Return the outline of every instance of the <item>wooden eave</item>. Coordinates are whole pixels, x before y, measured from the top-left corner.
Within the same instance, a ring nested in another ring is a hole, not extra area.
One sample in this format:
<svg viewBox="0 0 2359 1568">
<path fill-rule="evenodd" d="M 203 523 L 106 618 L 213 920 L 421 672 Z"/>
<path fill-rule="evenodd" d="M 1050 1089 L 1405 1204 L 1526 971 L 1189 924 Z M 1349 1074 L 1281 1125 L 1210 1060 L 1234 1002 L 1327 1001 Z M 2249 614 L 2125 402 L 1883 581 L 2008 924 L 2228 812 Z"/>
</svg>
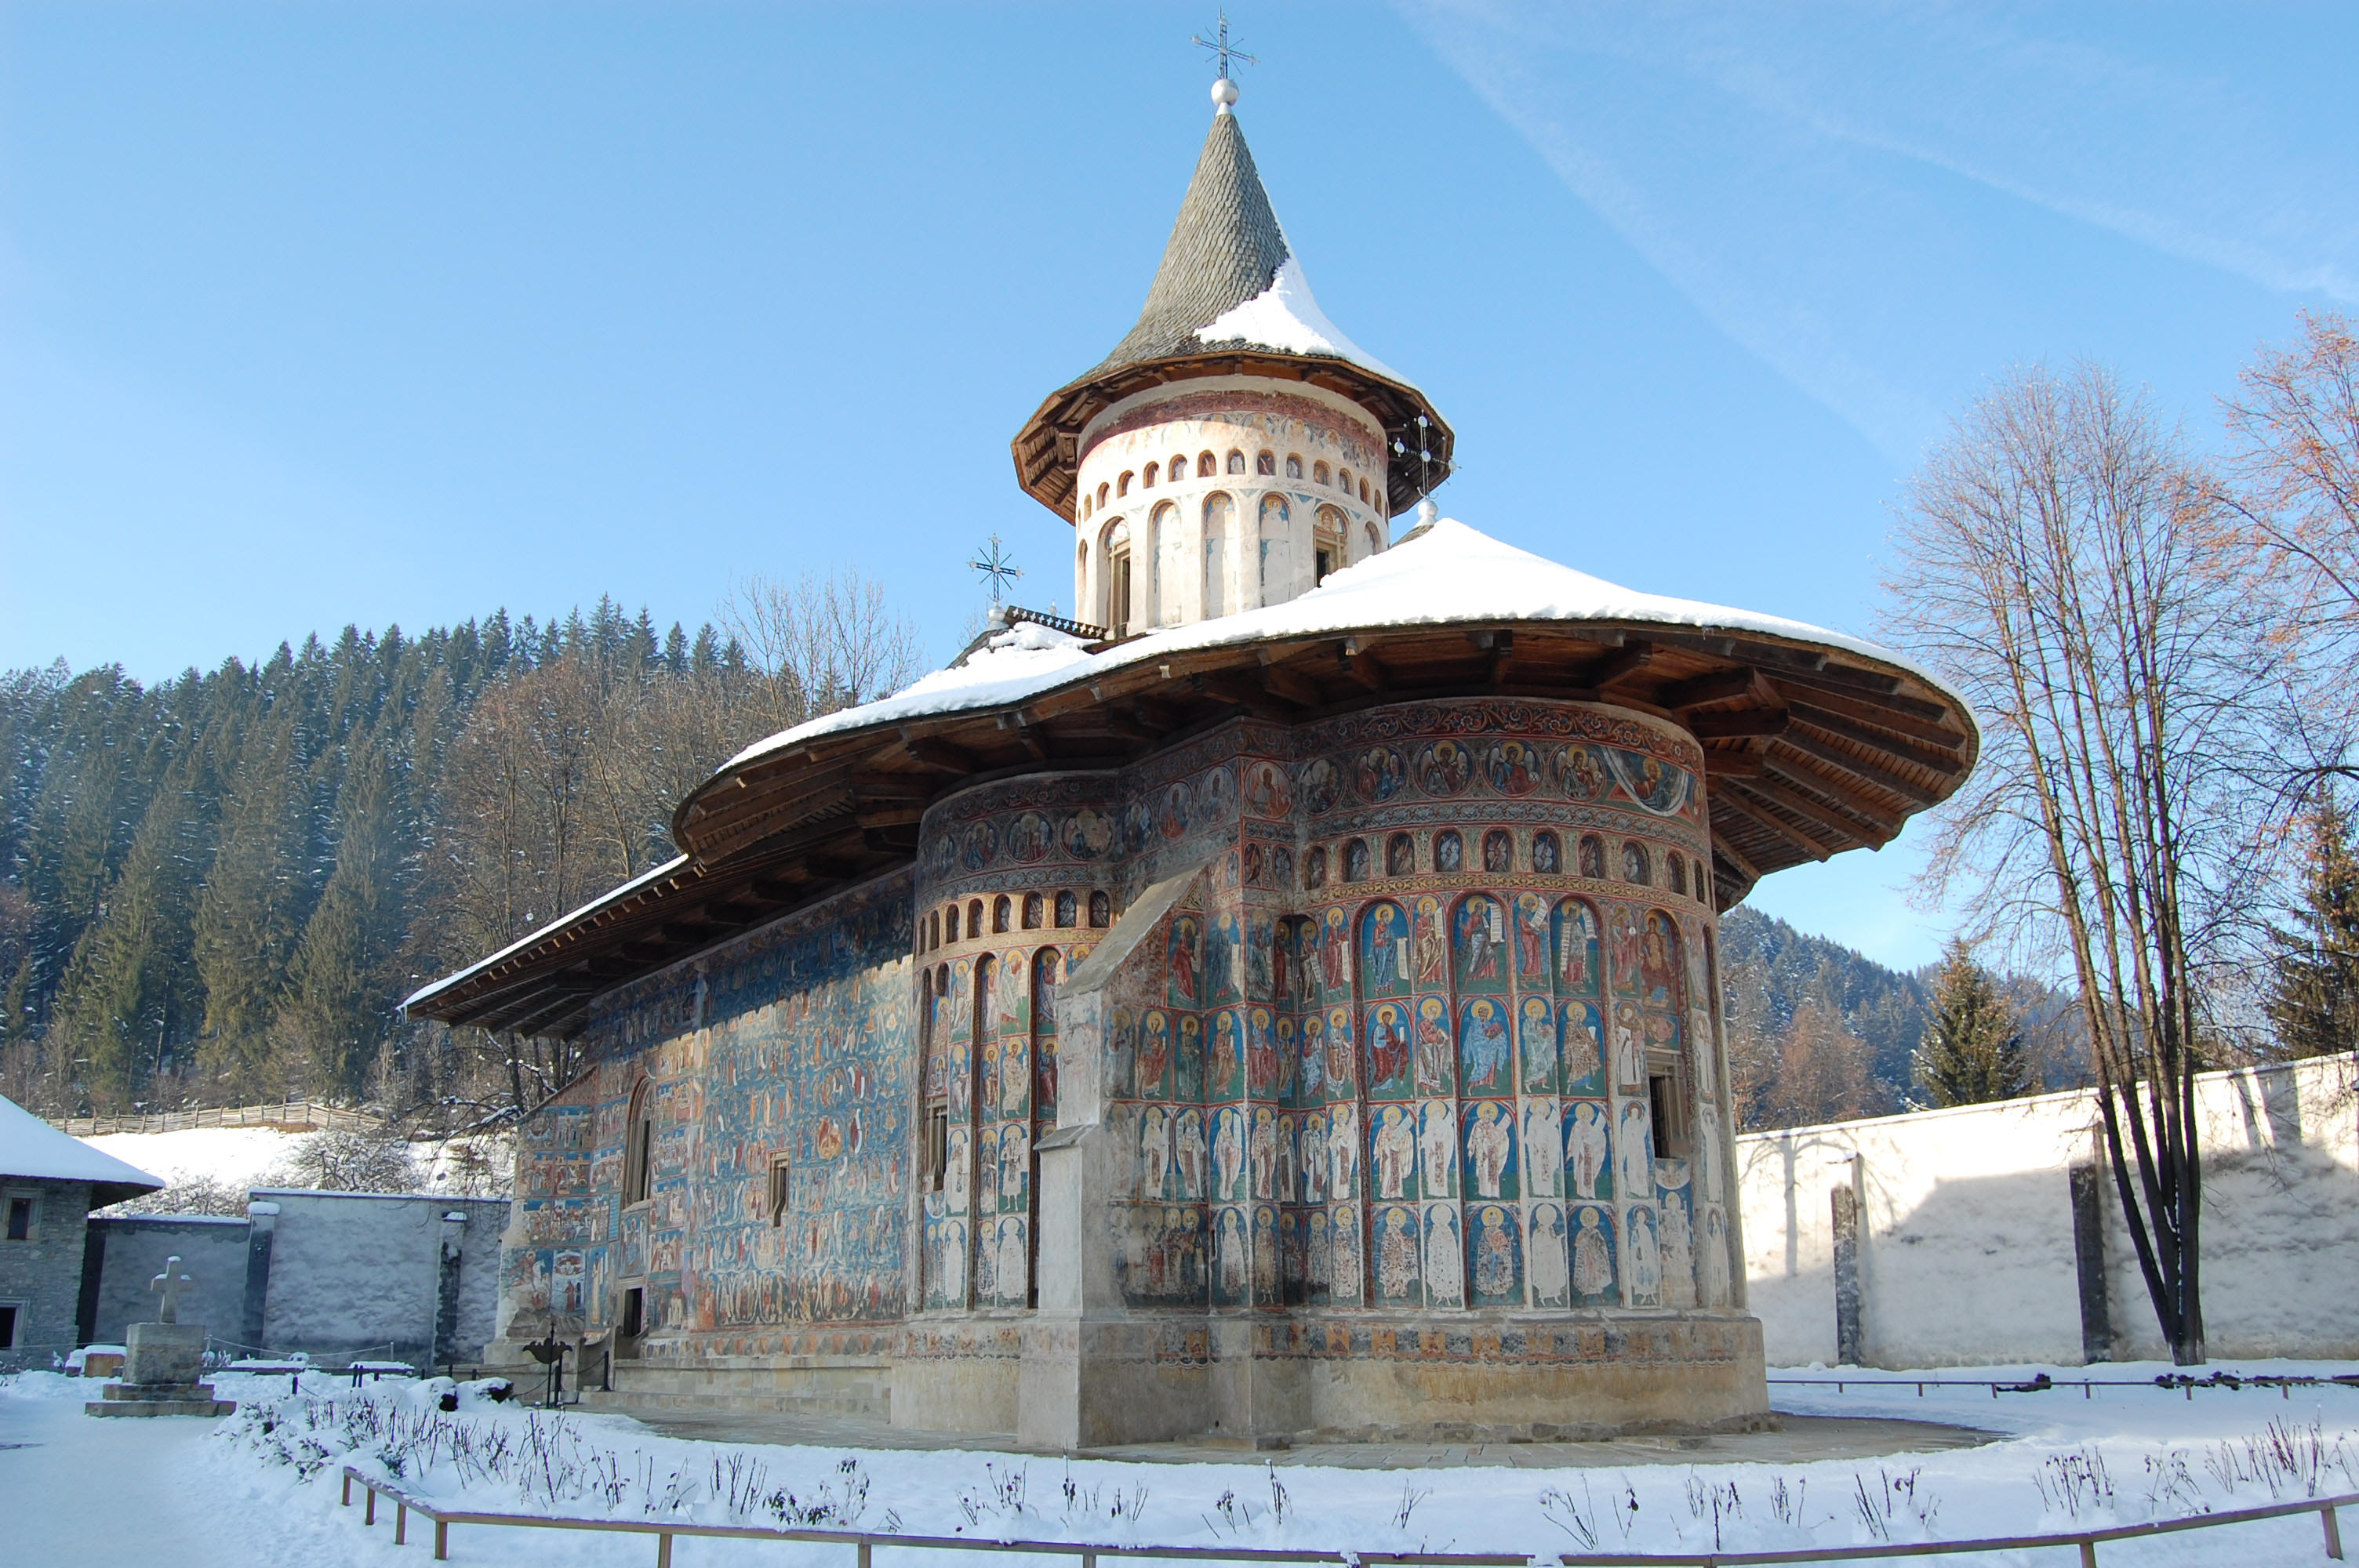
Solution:
<svg viewBox="0 0 2359 1568">
<path fill-rule="evenodd" d="M 1391 516 L 1407 511 L 1450 473 L 1455 435 L 1420 392 L 1343 360 L 1290 355 L 1269 351 L 1232 350 L 1157 359 L 1126 365 L 1071 384 L 1048 397 L 1010 444 L 1018 482 L 1027 493 L 1070 523 L 1075 520 L 1081 437 L 1091 421 L 1122 400 L 1153 387 L 1184 380 L 1220 376 L 1244 376 L 1314 385 L 1353 400 L 1380 423 L 1389 447 L 1397 439 L 1408 449 L 1387 452 L 1386 510 Z M 1417 420 L 1421 414 L 1428 422 L 1423 439 L 1434 460 L 1419 461 Z"/>
<path fill-rule="evenodd" d="M 412 1012 L 452 1023 L 567 1036 L 582 1027 L 591 998 L 912 861 L 921 815 L 931 802 L 976 782 L 1040 771 L 1120 767 L 1242 715 L 1291 724 L 1380 704 L 1444 697 L 1493 696 L 1605 701 L 1679 722 L 1703 749 L 1717 907 L 1735 904 L 1762 874 L 1857 848 L 1881 848 L 1910 816 L 1949 795 L 1973 763 L 1975 730 L 1953 698 L 1907 672 L 1847 652 L 1756 636 L 1632 622 L 1515 622 L 1386 627 L 1185 651 L 1075 678 L 1016 703 L 880 721 L 794 743 L 724 769 L 681 803 L 672 831 L 688 861 L 678 872 L 592 910 L 419 1003 Z"/>
</svg>

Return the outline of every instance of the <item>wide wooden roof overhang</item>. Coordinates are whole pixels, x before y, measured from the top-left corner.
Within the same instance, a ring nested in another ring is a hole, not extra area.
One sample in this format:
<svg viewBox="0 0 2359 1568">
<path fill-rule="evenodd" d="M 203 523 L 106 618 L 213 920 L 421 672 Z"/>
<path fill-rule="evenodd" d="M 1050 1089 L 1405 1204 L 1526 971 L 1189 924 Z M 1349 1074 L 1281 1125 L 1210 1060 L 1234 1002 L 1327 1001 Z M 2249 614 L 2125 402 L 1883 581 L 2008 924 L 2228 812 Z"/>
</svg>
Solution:
<svg viewBox="0 0 2359 1568">
<path fill-rule="evenodd" d="M 672 831 L 686 858 L 676 871 L 591 906 L 528 945 L 419 1000 L 412 1012 L 448 1022 L 533 1034 L 570 1035 L 583 1025 L 590 998 L 912 860 L 921 816 L 934 799 L 981 780 L 1041 771 L 1121 766 L 1244 714 L 1288 725 L 1374 705 L 1439 697 L 1500 696 L 1603 701 L 1677 721 L 1700 741 L 1706 764 L 1716 907 L 1731 907 L 1767 872 L 1891 840 L 1907 817 L 1951 795 L 1974 762 L 1978 736 L 1956 698 L 1904 669 L 1848 651 L 1758 635 L 1636 622 L 1518 621 L 1484 624 L 1388 626 L 1197 649 L 1086 673 L 1016 702 L 880 721 L 810 738 L 726 767 L 681 804 Z"/>
<path fill-rule="evenodd" d="M 1155 359 L 1092 373 L 1049 395 L 1019 431 L 1011 447 L 1019 484 L 1027 493 L 1069 522 L 1075 521 L 1081 438 L 1088 424 L 1116 403 L 1161 384 L 1205 377 L 1243 376 L 1310 384 L 1348 398 L 1365 410 L 1383 426 L 1387 446 L 1386 502 L 1389 514 L 1404 514 L 1450 473 L 1455 435 L 1420 391 L 1340 358 L 1295 355 L 1269 350 L 1234 349 Z"/>
</svg>

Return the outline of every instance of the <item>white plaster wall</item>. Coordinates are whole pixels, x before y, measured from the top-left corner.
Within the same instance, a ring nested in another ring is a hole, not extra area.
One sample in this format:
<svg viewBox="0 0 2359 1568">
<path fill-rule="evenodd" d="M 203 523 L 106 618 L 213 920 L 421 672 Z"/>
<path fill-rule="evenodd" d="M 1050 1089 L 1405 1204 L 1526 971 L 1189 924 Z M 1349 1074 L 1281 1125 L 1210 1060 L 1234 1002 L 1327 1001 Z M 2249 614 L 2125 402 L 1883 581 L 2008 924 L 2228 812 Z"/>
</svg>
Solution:
<svg viewBox="0 0 2359 1568">
<path fill-rule="evenodd" d="M 2082 1340 L 2067 1171 L 2099 1151 L 2097 1106 L 2090 1094 L 2074 1093 L 1743 1136 L 1736 1141 L 1750 1308 L 1761 1320 L 1771 1366 L 1834 1361 L 1832 1193 L 1838 1184 L 1853 1184 L 1861 1201 L 1860 1267 L 1864 1357 L 1871 1366 L 1897 1367 L 2082 1361 Z M 2205 1075 L 2198 1083 L 2206 1180 L 2201 1237 L 2205 1323 L 2212 1356 L 2359 1356 L 2359 1137 L 2354 1136 L 2354 1057 L 2346 1054 L 2275 1068 Z M 2102 1190 L 2114 1358 L 2167 1357 L 2109 1175 Z"/>
<path fill-rule="evenodd" d="M 1312 387 L 1227 377 L 1181 381 L 1115 406 L 1084 434 L 1076 510 L 1075 617 L 1109 625 L 1107 538 L 1117 521 L 1126 525 L 1130 540 L 1134 604 L 1132 630 L 1191 622 L 1205 616 L 1203 500 L 1215 492 L 1228 493 L 1235 506 L 1224 571 L 1223 613 L 1288 600 L 1315 585 L 1314 525 L 1321 504 L 1341 510 L 1345 520 L 1343 566 L 1365 558 L 1389 543 L 1382 432 L 1357 406 Z M 1283 494 L 1289 511 L 1285 574 L 1264 589 L 1258 525 L 1263 496 Z M 1284 396 L 1295 409 L 1318 408 L 1332 418 L 1274 417 L 1267 410 L 1245 405 L 1234 416 L 1201 409 L 1202 398 L 1224 390 Z M 1182 402 L 1195 410 L 1187 416 L 1150 420 L 1099 437 L 1096 428 L 1130 420 L 1159 401 Z M 1158 537 L 1154 514 L 1167 501 L 1176 506 L 1172 537 Z M 1332 476 L 1348 468 L 1353 486 L 1320 485 L 1312 476 L 1322 460 Z M 1176 482 L 1167 469 L 1175 452 L 1190 458 L 1190 475 Z M 1194 459 L 1207 449 L 1220 460 L 1218 473 L 1195 475 Z M 1265 449 L 1275 454 L 1277 474 L 1259 474 L 1256 460 Z M 1227 457 L 1232 450 L 1244 454 L 1245 473 L 1228 472 Z M 1288 477 L 1284 463 L 1290 455 L 1301 459 L 1303 478 Z M 1163 470 L 1153 487 L 1144 481 L 1149 463 Z M 1371 484 L 1371 503 L 1359 500 L 1358 481 Z"/>
</svg>

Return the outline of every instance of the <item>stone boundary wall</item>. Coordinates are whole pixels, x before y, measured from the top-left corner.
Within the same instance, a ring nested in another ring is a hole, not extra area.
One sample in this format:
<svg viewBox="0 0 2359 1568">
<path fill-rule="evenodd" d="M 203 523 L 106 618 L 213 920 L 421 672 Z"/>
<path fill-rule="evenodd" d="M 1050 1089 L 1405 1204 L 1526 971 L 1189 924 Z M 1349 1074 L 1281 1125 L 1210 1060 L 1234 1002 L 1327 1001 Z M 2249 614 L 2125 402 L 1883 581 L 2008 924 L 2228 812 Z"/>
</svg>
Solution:
<svg viewBox="0 0 2359 1568">
<path fill-rule="evenodd" d="M 2102 1151 L 2101 1119 L 2093 1094 L 2077 1090 L 1991 1104 L 1743 1135 L 1736 1141 L 1749 1307 L 1761 1320 L 1770 1366 L 1855 1363 L 1887 1368 L 2168 1358 Z M 2202 1296 L 2210 1352 L 2215 1357 L 2359 1357 L 2359 1061 L 2345 1054 L 2275 1066 L 2203 1074 L 2197 1082 L 2205 1184 L 2201 1235 Z"/>
</svg>

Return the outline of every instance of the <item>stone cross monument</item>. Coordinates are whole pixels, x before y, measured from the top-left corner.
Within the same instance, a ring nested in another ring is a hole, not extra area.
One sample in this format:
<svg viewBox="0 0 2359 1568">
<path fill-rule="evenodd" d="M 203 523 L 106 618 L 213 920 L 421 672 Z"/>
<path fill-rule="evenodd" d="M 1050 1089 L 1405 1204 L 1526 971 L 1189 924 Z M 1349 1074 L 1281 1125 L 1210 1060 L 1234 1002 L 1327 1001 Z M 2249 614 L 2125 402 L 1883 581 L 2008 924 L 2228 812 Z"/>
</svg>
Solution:
<svg viewBox="0 0 2359 1568">
<path fill-rule="evenodd" d="M 200 1381 L 206 1336 L 203 1325 L 182 1325 L 179 1320 L 179 1296 L 196 1281 L 183 1270 L 180 1257 L 170 1256 L 162 1272 L 151 1279 L 150 1289 L 159 1296 L 158 1320 L 131 1325 L 127 1336 L 128 1354 L 123 1379 L 106 1383 L 102 1399 L 85 1402 L 86 1413 L 97 1416 L 225 1415 L 235 1409 L 234 1401 L 215 1400 L 211 1385 Z"/>
</svg>

